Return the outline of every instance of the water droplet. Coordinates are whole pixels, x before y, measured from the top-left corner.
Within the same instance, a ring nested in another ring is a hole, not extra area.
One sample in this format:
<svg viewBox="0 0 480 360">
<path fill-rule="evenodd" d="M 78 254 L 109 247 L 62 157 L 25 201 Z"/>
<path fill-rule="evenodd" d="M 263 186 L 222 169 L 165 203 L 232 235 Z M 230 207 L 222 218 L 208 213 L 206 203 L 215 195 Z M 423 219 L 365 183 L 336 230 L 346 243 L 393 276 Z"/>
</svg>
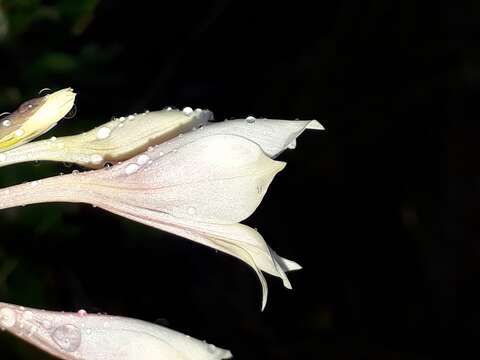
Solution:
<svg viewBox="0 0 480 360">
<path fill-rule="evenodd" d="M 256 118 L 252 116 L 248 116 L 246 119 L 246 121 L 248 124 L 252 124 L 255 123 Z"/>
<path fill-rule="evenodd" d="M 22 129 L 17 129 L 15 132 L 15 136 L 19 137 L 24 135 L 25 131 Z"/>
<path fill-rule="evenodd" d="M 6 161 L 7 160 L 7 156 L 4 154 L 0 153 L 0 162 Z"/>
<path fill-rule="evenodd" d="M 297 143 L 296 139 L 292 139 L 294 140 L 289 144 L 288 144 L 287 148 L 290 149 L 295 149 L 297 145 Z"/>
<path fill-rule="evenodd" d="M 137 164 L 139 165 L 143 165 L 147 163 L 150 159 L 148 155 L 143 154 L 141 155 L 137 158 Z"/>
<path fill-rule="evenodd" d="M 0 114 L 0 118 L 4 116 L 6 116 L 12 113 L 9 112 L 4 112 Z"/>
<path fill-rule="evenodd" d="M 68 352 L 73 352 L 77 350 L 80 346 L 81 342 L 81 333 L 79 329 L 74 325 L 66 324 L 55 329 L 52 335 L 52 338 L 59 347 L 64 350 Z"/>
<path fill-rule="evenodd" d="M 16 322 L 16 317 L 15 312 L 11 309 L 7 308 L 3 308 L 1 309 L 0 310 L 0 326 L 5 328 L 9 328 L 14 326 Z"/>
<path fill-rule="evenodd" d="M 129 175 L 133 174 L 139 170 L 140 166 L 134 163 L 132 163 L 126 166 L 128 167 L 125 168 L 125 172 L 128 176 Z"/>
<path fill-rule="evenodd" d="M 133 115 L 129 115 L 128 118 L 128 120 L 132 120 L 136 117 Z"/>
<path fill-rule="evenodd" d="M 127 119 L 123 116 L 122 116 L 118 119 L 120 122 L 123 122 Z"/>
<path fill-rule="evenodd" d="M 193 109 L 190 107 L 184 107 L 182 111 L 183 111 L 184 114 L 188 116 L 189 115 L 193 113 Z"/>
<path fill-rule="evenodd" d="M 43 95 L 43 94 L 47 95 L 51 93 L 52 91 L 52 89 L 48 88 L 45 88 L 41 89 L 38 93 L 39 95 Z"/>
<path fill-rule="evenodd" d="M 170 107 L 166 107 L 165 110 L 167 111 L 171 111 L 172 109 L 172 107 L 168 106 Z"/>
<path fill-rule="evenodd" d="M 79 174 L 79 170 L 73 170 L 72 173 L 72 175 L 76 175 Z"/>
<path fill-rule="evenodd" d="M 48 320 L 43 320 L 42 322 L 42 326 L 46 329 L 50 329 L 52 326 L 51 322 Z"/>
<path fill-rule="evenodd" d="M 197 210 L 193 207 L 189 207 L 188 210 L 187 209 L 189 215 L 195 215 L 196 211 Z"/>
<path fill-rule="evenodd" d="M 215 345 L 211 344 L 209 344 L 208 347 L 208 351 L 211 353 L 215 353 L 217 349 Z"/>
<path fill-rule="evenodd" d="M 52 136 L 50 139 L 51 142 L 54 142 L 58 139 L 54 136 Z"/>
<path fill-rule="evenodd" d="M 107 127 L 101 127 L 97 132 L 96 136 L 98 140 L 99 139 L 105 139 L 109 137 L 111 133 L 111 129 Z"/>
<path fill-rule="evenodd" d="M 81 309 L 76 313 L 80 316 L 83 317 L 87 315 L 87 311 L 83 309 Z"/>
<path fill-rule="evenodd" d="M 98 164 L 102 163 L 103 159 L 104 158 L 100 155 L 98 154 L 94 154 L 90 156 L 90 162 L 94 164 Z"/>
<path fill-rule="evenodd" d="M 90 329 L 86 329 L 86 332 L 89 336 L 92 332 L 92 330 Z"/>
<path fill-rule="evenodd" d="M 25 319 L 26 321 L 34 319 L 33 318 L 33 313 L 31 311 L 27 311 L 25 312 L 24 313 L 22 317 L 24 321 Z"/>
<path fill-rule="evenodd" d="M 4 120 L 2 123 L 2 124 L 4 127 L 8 127 L 11 126 L 11 121 L 9 120 Z"/>
</svg>

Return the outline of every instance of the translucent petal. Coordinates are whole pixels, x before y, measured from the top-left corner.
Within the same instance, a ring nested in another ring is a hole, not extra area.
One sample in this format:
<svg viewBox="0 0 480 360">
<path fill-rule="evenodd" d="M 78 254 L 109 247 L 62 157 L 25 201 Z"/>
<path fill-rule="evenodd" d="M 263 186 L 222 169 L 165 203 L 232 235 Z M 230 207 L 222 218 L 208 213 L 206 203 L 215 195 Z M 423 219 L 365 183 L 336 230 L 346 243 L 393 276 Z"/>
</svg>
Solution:
<svg viewBox="0 0 480 360">
<path fill-rule="evenodd" d="M 0 327 L 31 344 L 61 359 L 68 360 L 157 360 L 161 359 L 178 360 L 217 360 L 231 358 L 231 352 L 225 350 L 162 326 L 134 319 L 122 317 L 92 314 L 81 311 L 77 313 L 70 313 L 47 311 L 21 307 L 0 302 Z"/>
<path fill-rule="evenodd" d="M 225 135 L 235 135 L 243 137 L 259 145 L 265 153 L 267 155 L 272 158 L 276 157 L 293 143 L 297 137 L 301 135 L 305 129 L 324 130 L 323 126 L 315 120 L 292 120 L 258 119 L 252 120 L 246 119 L 238 119 L 219 122 L 209 123 L 204 127 L 193 133 L 188 138 L 172 141 L 162 144 L 163 151 L 167 152 L 174 148 L 180 146 L 181 142 L 192 141 L 207 136 L 222 134 Z"/>
</svg>

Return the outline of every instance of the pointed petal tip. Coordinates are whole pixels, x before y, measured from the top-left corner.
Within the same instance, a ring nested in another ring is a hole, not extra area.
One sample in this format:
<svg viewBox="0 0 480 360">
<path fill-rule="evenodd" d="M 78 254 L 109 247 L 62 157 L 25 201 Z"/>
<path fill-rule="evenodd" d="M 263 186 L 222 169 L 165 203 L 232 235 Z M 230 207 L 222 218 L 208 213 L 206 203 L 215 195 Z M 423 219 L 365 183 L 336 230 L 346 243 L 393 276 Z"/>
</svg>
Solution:
<svg viewBox="0 0 480 360">
<path fill-rule="evenodd" d="M 303 269 L 303 267 L 299 264 L 293 261 L 289 260 L 288 259 L 286 263 L 287 265 L 287 271 L 295 271 Z"/>
<path fill-rule="evenodd" d="M 325 127 L 322 125 L 316 120 L 312 120 L 307 124 L 306 129 L 317 130 L 325 130 Z"/>
</svg>

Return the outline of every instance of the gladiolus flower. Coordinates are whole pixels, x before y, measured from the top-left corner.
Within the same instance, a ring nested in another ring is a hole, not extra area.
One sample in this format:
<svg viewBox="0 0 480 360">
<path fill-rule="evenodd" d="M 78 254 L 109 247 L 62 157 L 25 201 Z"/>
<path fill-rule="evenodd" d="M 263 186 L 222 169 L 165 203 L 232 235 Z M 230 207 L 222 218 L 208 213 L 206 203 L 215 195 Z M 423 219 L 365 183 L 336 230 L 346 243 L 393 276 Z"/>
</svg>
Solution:
<svg viewBox="0 0 480 360">
<path fill-rule="evenodd" d="M 239 120 L 211 124 L 172 139 L 111 168 L 45 179 L 0 190 L 0 208 L 43 202 L 80 202 L 89 203 L 135 221 L 179 235 L 239 258 L 251 266 L 256 272 L 261 282 L 263 291 L 262 310 L 266 304 L 268 289 L 262 271 L 281 278 L 286 288 L 292 288 L 285 272 L 302 268 L 296 263 L 278 256 L 267 244 L 257 231 L 238 222 L 250 216 L 260 203 L 276 173 L 282 170 L 286 163 L 270 159 L 291 145 L 305 128 L 322 128 L 316 121 L 299 121 L 261 120 L 253 125 L 248 119 L 243 121 L 247 125 L 242 125 Z"/>
<path fill-rule="evenodd" d="M 26 143 L 48 131 L 60 121 L 64 116 L 68 114 L 74 105 L 74 101 L 76 95 L 70 87 L 50 94 L 24 102 L 17 110 L 0 120 L 0 153 Z"/>
<path fill-rule="evenodd" d="M 21 307 L 0 302 L 0 327 L 27 342 L 61 359 L 68 360 L 157 360 L 161 359 L 176 360 L 214 360 L 227 359 L 233 357 L 229 351 L 225 350 L 162 326 L 130 318 L 103 315 L 89 314 L 82 310 L 77 313 L 70 313 L 47 311 Z"/>
<path fill-rule="evenodd" d="M 119 117 L 89 131 L 78 135 L 57 138 L 53 137 L 47 140 L 36 141 L 14 149 L 4 152 L 0 156 L 0 167 L 16 163 L 44 160 L 75 163 L 85 167 L 97 169 L 101 168 L 107 163 L 115 163 L 126 160 L 145 151 L 151 146 L 161 143 L 178 135 L 204 125 L 212 116 L 211 111 L 198 109 L 194 111 L 165 110 Z"/>
</svg>

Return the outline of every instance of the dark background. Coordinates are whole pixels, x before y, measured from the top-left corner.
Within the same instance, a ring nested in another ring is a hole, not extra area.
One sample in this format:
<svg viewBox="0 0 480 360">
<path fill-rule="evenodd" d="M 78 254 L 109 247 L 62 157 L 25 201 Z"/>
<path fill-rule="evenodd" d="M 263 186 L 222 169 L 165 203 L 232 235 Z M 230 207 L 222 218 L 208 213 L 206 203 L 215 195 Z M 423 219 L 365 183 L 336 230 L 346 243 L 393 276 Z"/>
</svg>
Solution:
<svg viewBox="0 0 480 360">
<path fill-rule="evenodd" d="M 259 209 L 245 223 L 258 228 L 275 251 L 304 265 L 304 270 L 291 274 L 294 291 L 284 290 L 280 281 L 269 276 L 270 298 L 265 312 L 260 312 L 261 292 L 255 273 L 238 260 L 194 243 L 84 205 L 47 204 L 0 211 L 0 301 L 55 310 L 103 312 L 137 318 L 165 325 L 231 350 L 237 359 L 432 359 L 446 354 L 458 360 L 480 336 L 480 239 L 480 181 L 478 175 L 478 93 L 480 89 L 480 2 L 451 6 L 448 2 L 390 1 L 371 0 L 314 2 L 318 7 L 297 1 L 281 3 L 234 1 L 147 1 L 83 0 L 72 1 L 0 0 L 0 111 L 13 111 L 22 101 L 34 97 L 40 89 L 72 86 L 78 92 L 76 118 L 62 121 L 48 136 L 77 133 L 107 121 L 113 116 L 172 106 L 213 109 L 217 120 L 250 115 L 290 119 L 318 119 L 328 130 L 303 134 L 295 151 L 287 151 L 279 158 L 289 165 L 275 180 Z M 0 168 L 1 187 L 74 170 L 69 164 L 40 163 Z M 51 359 L 38 351 L 6 334 L 0 334 L 0 359 Z"/>
</svg>

